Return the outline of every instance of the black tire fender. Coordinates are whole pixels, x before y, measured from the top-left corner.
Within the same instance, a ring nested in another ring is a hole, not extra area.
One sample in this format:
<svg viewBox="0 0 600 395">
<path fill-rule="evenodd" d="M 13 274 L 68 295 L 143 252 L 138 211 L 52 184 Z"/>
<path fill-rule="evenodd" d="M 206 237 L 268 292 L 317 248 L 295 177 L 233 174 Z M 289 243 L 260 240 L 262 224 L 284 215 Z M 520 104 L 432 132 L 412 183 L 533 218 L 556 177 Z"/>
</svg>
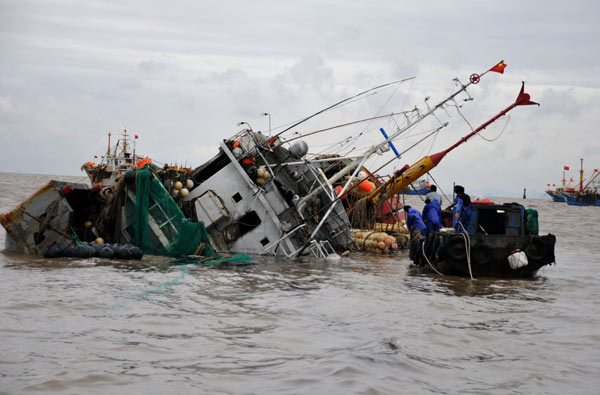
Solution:
<svg viewBox="0 0 600 395">
<path fill-rule="evenodd" d="M 492 254 L 492 248 L 487 244 L 481 242 L 473 246 L 471 250 L 471 258 L 473 262 L 479 265 L 487 265 L 491 262 Z"/>
<path fill-rule="evenodd" d="M 544 259 L 546 255 L 546 242 L 539 236 L 534 236 L 531 240 L 529 244 L 524 251 L 528 259 L 535 261 L 540 261 Z"/>
<path fill-rule="evenodd" d="M 460 235 L 455 235 L 450 238 L 447 242 L 445 248 L 446 255 L 451 259 L 455 261 L 462 261 L 466 259 L 466 254 L 465 239 Z"/>
</svg>

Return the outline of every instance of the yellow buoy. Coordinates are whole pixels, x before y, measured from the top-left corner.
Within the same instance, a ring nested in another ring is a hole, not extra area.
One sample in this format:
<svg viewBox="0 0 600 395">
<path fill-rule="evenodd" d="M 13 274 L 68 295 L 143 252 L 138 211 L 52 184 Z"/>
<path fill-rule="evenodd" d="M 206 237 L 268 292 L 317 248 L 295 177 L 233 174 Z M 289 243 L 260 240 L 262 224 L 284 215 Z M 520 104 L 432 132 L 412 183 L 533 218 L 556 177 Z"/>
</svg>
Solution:
<svg viewBox="0 0 600 395">
<path fill-rule="evenodd" d="M 93 225 L 92 221 L 88 221 L 90 220 L 84 222 L 84 226 L 87 228 L 92 226 Z"/>
<path fill-rule="evenodd" d="M 181 190 L 183 188 L 183 184 L 179 181 L 177 181 L 174 185 L 175 190 Z"/>
<path fill-rule="evenodd" d="M 98 237 L 95 241 L 96 244 L 102 244 L 104 243 L 104 239 L 100 237 Z"/>
<path fill-rule="evenodd" d="M 176 198 L 179 194 L 179 190 L 175 189 L 171 192 L 171 193 L 174 198 Z"/>
<path fill-rule="evenodd" d="M 186 188 L 184 188 L 180 190 L 180 193 L 181 197 L 187 197 L 189 194 L 189 190 Z"/>
<path fill-rule="evenodd" d="M 188 189 L 192 189 L 194 185 L 194 182 L 190 179 L 189 178 L 186 182 L 186 186 Z"/>
</svg>

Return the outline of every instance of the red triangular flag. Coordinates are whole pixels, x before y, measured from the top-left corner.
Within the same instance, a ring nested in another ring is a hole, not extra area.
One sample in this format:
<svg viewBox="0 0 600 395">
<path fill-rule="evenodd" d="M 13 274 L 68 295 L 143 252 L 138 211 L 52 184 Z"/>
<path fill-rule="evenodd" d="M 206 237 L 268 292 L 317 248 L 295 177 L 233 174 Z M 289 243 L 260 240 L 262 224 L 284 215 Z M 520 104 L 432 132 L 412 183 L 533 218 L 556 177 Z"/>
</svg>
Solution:
<svg viewBox="0 0 600 395">
<path fill-rule="evenodd" d="M 569 166 L 564 166 L 564 170 L 568 171 L 569 170 L 570 170 Z"/>
<path fill-rule="evenodd" d="M 507 65 L 505 64 L 503 60 L 489 70 L 490 71 L 497 72 L 503 74 L 505 69 Z"/>
</svg>

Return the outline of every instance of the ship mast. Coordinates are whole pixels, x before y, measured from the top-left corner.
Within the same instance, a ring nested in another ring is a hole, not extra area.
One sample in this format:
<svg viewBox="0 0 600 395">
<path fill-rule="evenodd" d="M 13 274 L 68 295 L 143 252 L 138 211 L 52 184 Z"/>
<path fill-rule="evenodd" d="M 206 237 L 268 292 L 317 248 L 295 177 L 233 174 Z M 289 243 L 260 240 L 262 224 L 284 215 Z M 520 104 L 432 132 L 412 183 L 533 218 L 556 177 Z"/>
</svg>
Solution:
<svg viewBox="0 0 600 395">
<path fill-rule="evenodd" d="M 128 137 L 126 128 L 125 127 L 123 134 L 122 141 L 123 139 L 123 146 L 122 153 L 125 154 L 127 153 L 128 145 Z"/>
<path fill-rule="evenodd" d="M 110 145 L 111 135 L 112 135 L 109 131 L 108 134 L 108 146 L 106 156 L 108 162 L 108 158 L 110 158 L 110 153 L 111 149 Z"/>
<path fill-rule="evenodd" d="M 387 182 L 371 192 L 366 198 L 369 201 L 373 200 L 376 205 L 381 199 L 384 201 L 398 193 L 404 188 L 438 165 L 439 163 L 448 153 L 467 141 L 476 134 L 503 116 L 517 106 L 530 105 L 540 105 L 530 100 L 530 95 L 524 92 L 524 83 L 523 81 L 521 89 L 515 102 L 481 125 L 473 131 L 460 139 L 454 144 L 445 150 L 429 156 L 424 157 L 411 166 L 396 176 L 390 178 Z M 379 195 L 383 191 L 382 197 Z"/>
<path fill-rule="evenodd" d="M 580 192 L 584 191 L 583 190 L 583 158 L 580 158 L 581 163 L 580 172 Z"/>
<path fill-rule="evenodd" d="M 500 66 L 501 73 L 506 65 L 503 60 L 495 66 L 481 74 L 471 74 L 469 83 L 463 85 L 457 78 L 453 79 L 461 85 L 459 89 L 425 113 L 413 121 L 408 123 L 405 127 L 399 129 L 389 137 L 385 138 L 383 141 L 367 150 L 363 155 L 342 169 L 328 180 L 329 185 L 333 184 L 349 173 L 354 170 L 352 174 L 345 184 L 338 196 L 343 196 L 351 183 L 367 160 L 384 146 L 392 143 L 395 138 L 416 125 L 442 107 L 448 102 L 455 99 L 454 98 L 462 92 L 469 93 L 465 90 L 472 84 L 476 84 L 480 82 L 480 78 L 484 75 Z M 304 247 L 298 250 L 294 255 L 299 256 L 310 243 L 310 242 L 316 235 L 328 217 L 334 209 L 339 200 L 334 198 L 328 210 L 321 219 L 319 223 L 308 239 Z M 303 206 L 325 188 L 325 185 L 320 185 L 302 199 L 300 201 L 297 206 L 300 212 Z"/>
</svg>

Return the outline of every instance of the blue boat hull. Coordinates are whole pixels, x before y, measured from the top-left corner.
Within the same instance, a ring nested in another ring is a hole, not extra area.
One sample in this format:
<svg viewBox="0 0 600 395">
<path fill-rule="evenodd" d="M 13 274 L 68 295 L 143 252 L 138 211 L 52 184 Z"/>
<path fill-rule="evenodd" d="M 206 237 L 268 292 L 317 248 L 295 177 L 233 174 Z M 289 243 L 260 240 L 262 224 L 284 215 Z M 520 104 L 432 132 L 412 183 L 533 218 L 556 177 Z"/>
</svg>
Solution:
<svg viewBox="0 0 600 395">
<path fill-rule="evenodd" d="M 583 198 L 564 195 L 565 198 L 568 205 L 583 206 L 600 206 L 600 199 L 587 199 Z"/>
<path fill-rule="evenodd" d="M 551 197 L 554 202 L 566 202 L 565 198 L 558 194 L 557 192 L 553 191 L 546 191 L 547 194 Z"/>
</svg>

